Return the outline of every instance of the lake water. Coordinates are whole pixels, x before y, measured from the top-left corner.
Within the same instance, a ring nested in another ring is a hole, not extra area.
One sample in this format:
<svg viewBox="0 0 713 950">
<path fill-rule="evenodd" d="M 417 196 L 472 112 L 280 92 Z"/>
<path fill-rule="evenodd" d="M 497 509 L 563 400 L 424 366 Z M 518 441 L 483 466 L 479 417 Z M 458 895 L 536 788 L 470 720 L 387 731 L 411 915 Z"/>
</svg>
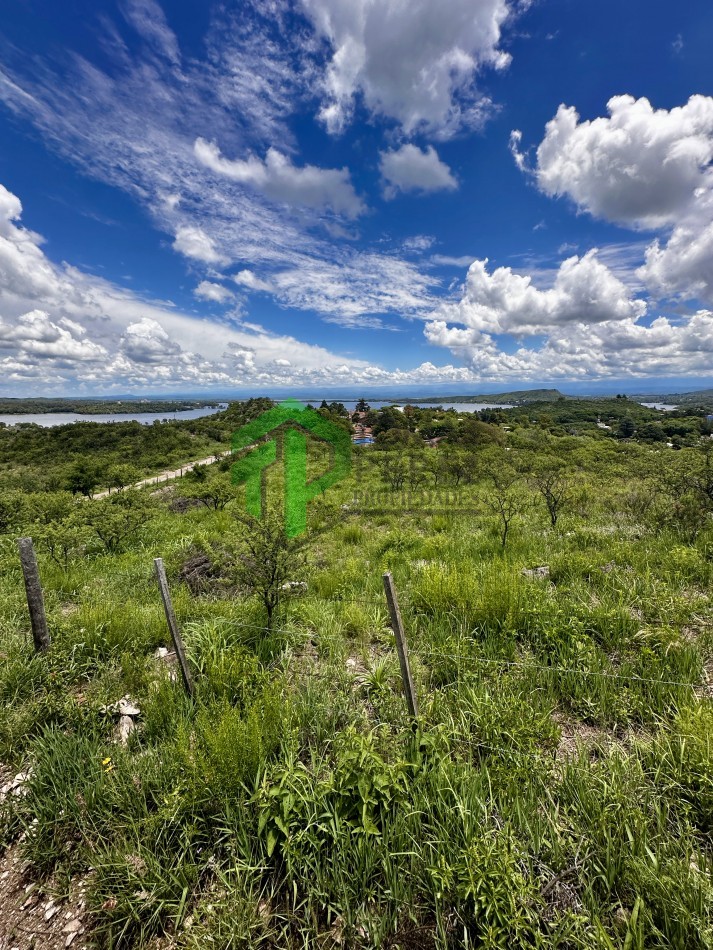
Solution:
<svg viewBox="0 0 713 950">
<path fill-rule="evenodd" d="M 51 413 L 31 414 L 0 414 L 0 421 L 8 425 L 14 425 L 18 423 L 33 423 L 43 427 L 52 427 L 80 421 L 109 423 L 116 422 L 136 421 L 147 425 L 157 421 L 184 419 L 195 419 L 214 414 L 227 404 L 222 404 L 218 406 L 198 408 L 170 413 L 151 413 L 141 412 L 114 414 Z"/>
<path fill-rule="evenodd" d="M 195 419 L 214 414 L 227 405 L 223 403 L 213 407 L 206 407 L 171 413 L 153 413 L 139 412 L 115 414 L 111 413 L 101 414 L 64 413 L 16 414 L 0 414 L 0 423 L 11 425 L 22 423 L 30 423 L 45 427 L 52 427 L 80 421 L 108 423 L 115 422 L 136 421 L 147 425 L 157 421 L 181 419 Z M 451 408 L 463 412 L 473 412 L 494 408 L 511 408 L 505 404 L 473 403 L 435 403 L 427 405 L 447 409 Z M 394 405 L 394 400 L 367 401 L 372 408 Z M 353 411 L 356 406 L 356 401 L 344 401 L 345 408 Z M 319 402 L 313 401 L 311 405 L 319 405 Z M 422 408 L 426 408 L 426 404 L 419 404 Z"/>
<path fill-rule="evenodd" d="M 660 410 L 671 411 L 675 410 L 679 408 L 677 405 L 673 405 L 661 403 L 653 403 L 645 402 L 640 404 L 645 407 Z"/>
</svg>

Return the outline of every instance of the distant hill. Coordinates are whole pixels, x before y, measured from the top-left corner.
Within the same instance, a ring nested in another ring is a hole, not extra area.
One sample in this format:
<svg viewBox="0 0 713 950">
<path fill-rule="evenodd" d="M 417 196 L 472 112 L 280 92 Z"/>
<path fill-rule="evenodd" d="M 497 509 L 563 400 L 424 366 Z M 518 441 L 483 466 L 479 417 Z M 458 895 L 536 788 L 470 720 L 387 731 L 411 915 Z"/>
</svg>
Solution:
<svg viewBox="0 0 713 950">
<path fill-rule="evenodd" d="M 713 388 L 683 393 L 653 394 L 631 394 L 629 398 L 638 402 L 655 402 L 683 406 L 713 406 Z"/>
<path fill-rule="evenodd" d="M 556 389 L 534 389 L 497 393 L 491 393 L 470 395 L 446 396 L 438 396 L 408 400 L 411 404 L 430 403 L 485 403 L 501 405 L 519 405 L 534 402 L 555 402 L 562 399 L 571 399 L 575 397 L 565 395 Z"/>
</svg>

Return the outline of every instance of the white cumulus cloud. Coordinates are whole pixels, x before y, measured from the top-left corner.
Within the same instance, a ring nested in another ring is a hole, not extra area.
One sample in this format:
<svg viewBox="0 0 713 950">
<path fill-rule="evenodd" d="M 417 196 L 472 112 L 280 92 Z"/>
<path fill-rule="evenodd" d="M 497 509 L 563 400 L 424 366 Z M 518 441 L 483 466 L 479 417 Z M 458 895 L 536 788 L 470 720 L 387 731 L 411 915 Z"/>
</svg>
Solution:
<svg viewBox="0 0 713 950">
<path fill-rule="evenodd" d="M 122 350 L 131 360 L 141 363 L 163 363 L 181 354 L 182 350 L 181 346 L 170 338 L 165 329 L 155 319 L 145 318 L 140 321 L 129 325 L 126 329 L 121 341 Z"/>
<path fill-rule="evenodd" d="M 174 249 L 191 259 L 205 263 L 219 265 L 228 263 L 228 259 L 217 251 L 214 240 L 199 226 L 183 225 L 178 227 L 173 245 Z"/>
<path fill-rule="evenodd" d="M 107 356 L 107 351 L 101 346 L 85 338 L 85 329 L 67 318 L 62 318 L 53 323 L 46 311 L 35 309 L 19 316 L 15 323 L 5 323 L 0 317 L 0 349 L 13 349 L 21 359 L 56 360 L 65 363 L 101 360 Z"/>
<path fill-rule="evenodd" d="M 655 109 L 647 99 L 623 95 L 609 99 L 607 116 L 581 122 L 576 110 L 561 104 L 555 117 L 547 124 L 544 138 L 537 149 L 536 161 L 531 171 L 540 189 L 550 196 L 568 196 L 580 210 L 631 229 L 653 229 L 661 232 L 646 249 L 644 264 L 636 270 L 636 277 L 658 299 L 677 297 L 713 303 L 713 97 L 693 94 L 684 105 L 668 109 Z M 521 134 L 516 131 L 511 134 L 511 149 L 521 170 L 530 171 L 526 154 L 521 151 Z"/>
<path fill-rule="evenodd" d="M 469 267 L 462 300 L 454 304 L 444 304 L 440 311 L 445 318 L 479 332 L 524 335 L 540 334 L 549 328 L 573 323 L 592 324 L 643 317 L 647 306 L 643 300 L 632 299 L 627 288 L 597 257 L 595 249 L 580 257 L 574 256 L 564 261 L 558 270 L 552 287 L 542 290 L 535 287 L 530 276 L 517 274 L 509 267 L 499 267 L 489 273 L 487 260 L 476 260 Z"/>
<path fill-rule="evenodd" d="M 459 185 L 447 164 L 441 160 L 432 145 L 422 150 L 413 144 L 404 144 L 400 149 L 380 152 L 380 170 L 384 185 L 384 196 L 391 199 L 400 191 L 405 192 L 416 191 L 425 193 L 446 190 L 455 190 Z"/>
<path fill-rule="evenodd" d="M 268 149 L 264 160 L 253 155 L 246 159 L 229 160 L 223 157 L 218 146 L 199 137 L 194 146 L 196 156 L 202 164 L 218 174 L 259 190 L 274 201 L 320 209 L 327 208 L 351 218 L 358 216 L 364 209 L 363 203 L 354 190 L 348 169 L 326 169 L 311 165 L 300 167 L 293 165 L 290 159 L 273 147 Z"/>
<path fill-rule="evenodd" d="M 713 97 L 693 95 L 685 105 L 671 109 L 654 109 L 647 99 L 622 95 L 611 98 L 606 106 L 610 116 L 581 121 L 575 108 L 561 105 L 555 117 L 547 124 L 544 138 L 538 147 L 534 172 L 539 188 L 550 196 L 569 196 L 580 209 L 607 220 L 634 227 L 656 228 L 676 223 L 682 214 L 688 211 L 700 190 L 711 188 L 713 148 Z M 523 167 L 525 159 L 517 150 L 517 132 L 513 145 Z"/>
<path fill-rule="evenodd" d="M 202 280 L 193 292 L 196 297 L 203 300 L 218 303 L 225 303 L 234 296 L 231 290 L 220 284 L 206 280 Z"/>
<path fill-rule="evenodd" d="M 573 257 L 563 262 L 549 288 L 538 290 L 529 276 L 520 275 L 505 267 L 489 272 L 485 261 L 475 261 L 470 268 L 461 301 L 443 305 L 424 328 L 428 343 L 446 348 L 465 363 L 477 379 L 499 381 L 586 380 L 612 378 L 708 374 L 713 356 L 713 311 L 702 309 L 685 318 L 648 317 L 645 302 L 632 296 L 625 286 L 591 251 L 581 258 Z"/>
<path fill-rule="evenodd" d="M 349 121 L 357 94 L 361 94 L 369 111 L 397 120 L 407 135 L 420 128 L 445 137 L 461 127 L 479 125 L 492 104 L 473 84 L 478 72 L 485 67 L 504 68 L 511 59 L 500 47 L 502 26 L 515 7 L 506 0 L 400 0 L 303 0 L 303 7 L 318 33 L 326 39 L 332 51 L 324 83 L 325 101 L 319 114 L 330 132 L 339 132 Z"/>
</svg>

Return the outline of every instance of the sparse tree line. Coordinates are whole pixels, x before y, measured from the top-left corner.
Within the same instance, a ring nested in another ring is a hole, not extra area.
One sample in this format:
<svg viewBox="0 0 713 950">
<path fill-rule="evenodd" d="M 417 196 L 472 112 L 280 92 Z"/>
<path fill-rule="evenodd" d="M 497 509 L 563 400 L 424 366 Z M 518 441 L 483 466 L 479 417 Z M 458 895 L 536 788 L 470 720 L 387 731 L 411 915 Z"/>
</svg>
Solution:
<svg viewBox="0 0 713 950">
<path fill-rule="evenodd" d="M 392 492 L 457 489 L 473 501 L 469 508 L 479 512 L 498 547 L 504 550 L 525 518 L 539 518 L 550 531 L 566 531 L 569 516 L 585 517 L 600 495 L 615 499 L 623 518 L 644 532 L 670 532 L 691 543 L 710 525 L 713 508 L 713 441 L 705 439 L 678 452 L 619 439 L 558 436 L 531 425 L 505 431 L 495 418 L 489 423 L 474 415 L 441 414 L 455 419 L 451 433 L 436 445 L 428 445 L 418 430 L 418 414 L 431 412 L 430 423 L 435 423 L 438 412 L 418 409 L 415 413 L 393 410 L 383 418 L 399 424 L 380 430 L 375 447 L 355 451 L 353 481 Z M 163 495 L 130 488 L 139 471 L 127 461 L 109 466 L 100 479 L 115 490 L 111 496 L 90 500 L 99 479 L 91 461 L 75 461 L 63 490 L 25 491 L 10 486 L 0 493 L 0 535 L 31 533 L 39 549 L 59 568 L 67 572 L 78 558 L 116 554 L 140 542 L 153 519 L 168 509 L 177 514 L 194 507 L 213 514 L 230 513 L 236 519 L 218 544 L 212 543 L 205 552 L 216 575 L 259 598 L 268 627 L 272 625 L 289 582 L 299 573 L 300 545 L 286 541 L 277 515 L 261 523 L 242 515 L 241 488 L 232 483 L 230 457 L 209 466 L 197 466 Z M 264 403 L 257 401 L 228 411 L 231 426 L 264 409 Z M 311 464 L 321 467 L 326 459 L 311 442 Z M 61 445 L 50 438 L 47 452 L 62 452 Z M 327 511 L 330 500 L 321 498 Z"/>
</svg>

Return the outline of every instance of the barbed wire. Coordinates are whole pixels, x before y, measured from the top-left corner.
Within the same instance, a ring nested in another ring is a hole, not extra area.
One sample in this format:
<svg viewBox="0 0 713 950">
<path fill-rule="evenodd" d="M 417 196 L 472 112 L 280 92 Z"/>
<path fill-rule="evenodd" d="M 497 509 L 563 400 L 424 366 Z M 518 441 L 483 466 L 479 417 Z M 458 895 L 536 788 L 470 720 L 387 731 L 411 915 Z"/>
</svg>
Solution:
<svg viewBox="0 0 713 950">
<path fill-rule="evenodd" d="M 664 685 L 688 688 L 694 688 L 701 685 L 701 679 L 688 681 L 643 676 L 636 673 L 617 672 L 606 670 L 593 670 L 534 662 L 528 658 L 512 660 L 503 658 L 485 657 L 464 653 L 452 653 L 412 646 L 409 651 L 411 657 L 423 660 L 425 656 L 434 659 L 448 659 L 477 665 L 496 666 L 501 668 L 516 669 L 579 676 L 631 681 L 655 685 Z M 218 624 L 229 627 L 271 634 L 291 634 L 310 631 L 308 627 L 300 626 L 299 622 L 293 627 L 269 627 L 257 624 L 234 621 L 224 618 L 215 618 Z M 187 644 L 191 648 L 192 627 L 205 623 L 210 624 L 212 617 L 202 621 L 192 621 L 185 627 L 188 633 Z M 395 651 L 395 647 L 391 647 L 387 656 L 381 655 L 382 660 Z"/>
<path fill-rule="evenodd" d="M 511 668 L 521 668 L 532 670 L 606 678 L 620 680 L 629 680 L 660 685 L 669 685 L 687 687 L 695 687 L 698 683 L 646 677 L 633 673 L 618 673 L 610 671 L 598 671 L 532 662 L 528 659 L 512 660 L 484 657 L 477 657 L 467 654 L 460 654 L 442 653 L 437 651 L 421 650 L 411 647 L 409 655 L 419 657 L 424 653 L 428 656 L 448 659 L 463 660 L 490 665 L 496 665 Z"/>
</svg>

